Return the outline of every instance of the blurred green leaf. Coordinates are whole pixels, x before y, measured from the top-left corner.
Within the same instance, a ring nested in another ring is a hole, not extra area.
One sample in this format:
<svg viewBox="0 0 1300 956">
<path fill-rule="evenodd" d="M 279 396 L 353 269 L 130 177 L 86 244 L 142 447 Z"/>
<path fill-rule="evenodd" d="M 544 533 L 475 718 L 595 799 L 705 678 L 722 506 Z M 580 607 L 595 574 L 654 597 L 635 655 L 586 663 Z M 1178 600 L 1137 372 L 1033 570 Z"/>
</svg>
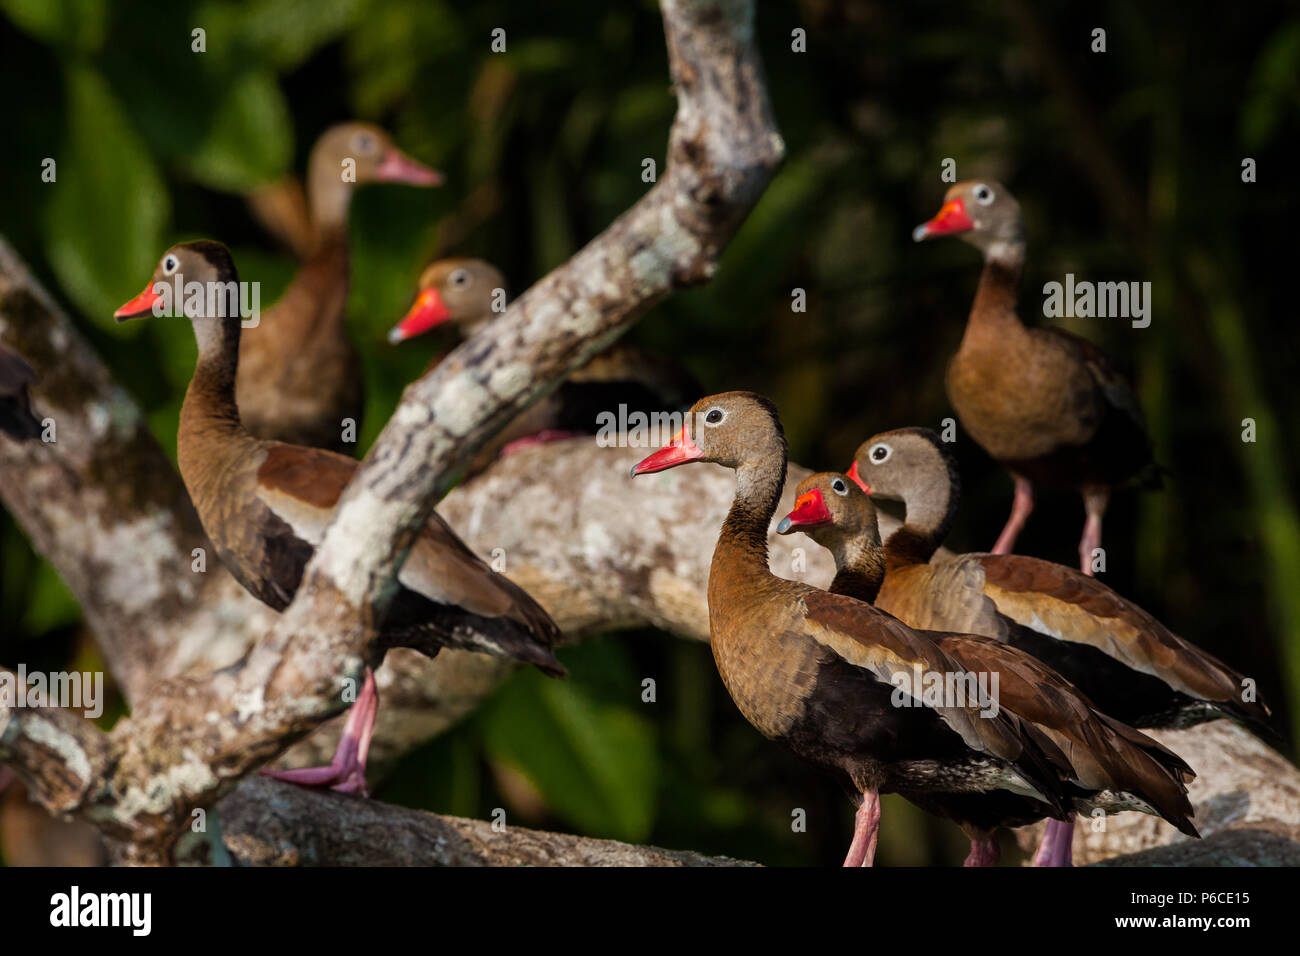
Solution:
<svg viewBox="0 0 1300 956">
<path fill-rule="evenodd" d="M 491 756 L 516 768 L 535 786 L 555 811 L 583 833 L 640 843 L 648 836 L 654 819 L 658 776 L 658 755 L 654 729 L 648 718 L 631 710 L 632 706 L 597 701 L 588 687 L 573 680 L 552 680 L 532 672 L 517 676 L 508 693 L 499 695 L 485 714 L 486 748 Z M 637 682 L 629 682 L 629 688 L 640 690 Z"/>
<path fill-rule="evenodd" d="M 40 634 L 75 623 L 81 618 L 81 612 L 79 604 L 58 573 L 48 562 L 42 560 L 36 566 L 31 585 L 29 603 L 21 625 L 30 633 Z"/>
<path fill-rule="evenodd" d="M 105 34 L 107 6 L 105 0 L 0 0 L 0 9 L 26 32 L 60 48 L 70 47 L 80 52 L 93 52 L 101 47 Z"/>
<path fill-rule="evenodd" d="M 264 70 L 251 70 L 243 73 L 232 80 L 225 94 L 218 99 L 202 139 L 187 155 L 186 166 L 192 175 L 209 187 L 229 191 L 242 191 L 281 176 L 288 168 L 292 153 L 292 126 L 288 106 L 273 74 Z"/>
<path fill-rule="evenodd" d="M 90 67 L 73 66 L 66 69 L 67 128 L 63 147 L 57 156 L 57 182 L 44 186 L 51 193 L 45 213 L 46 253 L 64 291 L 86 315 L 106 318 L 123 301 L 140 289 L 161 249 L 161 230 L 169 215 L 169 198 L 160 175 L 147 149 L 130 125 L 121 106 L 99 73 Z"/>
</svg>

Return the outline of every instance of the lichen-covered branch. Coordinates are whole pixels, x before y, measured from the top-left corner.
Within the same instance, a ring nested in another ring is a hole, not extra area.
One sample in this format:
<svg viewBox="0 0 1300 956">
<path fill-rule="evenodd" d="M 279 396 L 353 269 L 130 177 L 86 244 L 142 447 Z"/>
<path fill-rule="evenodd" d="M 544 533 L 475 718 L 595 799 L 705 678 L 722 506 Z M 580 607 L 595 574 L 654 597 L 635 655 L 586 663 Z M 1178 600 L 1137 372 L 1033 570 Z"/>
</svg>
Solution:
<svg viewBox="0 0 1300 956">
<path fill-rule="evenodd" d="M 510 823 L 498 830 L 489 822 L 437 815 L 331 793 L 311 791 L 262 778 L 248 780 L 219 804 L 223 843 L 234 861 L 243 865 L 284 866 L 338 865 L 487 866 L 746 866 L 754 865 L 733 859 L 528 829 Z"/>
</svg>

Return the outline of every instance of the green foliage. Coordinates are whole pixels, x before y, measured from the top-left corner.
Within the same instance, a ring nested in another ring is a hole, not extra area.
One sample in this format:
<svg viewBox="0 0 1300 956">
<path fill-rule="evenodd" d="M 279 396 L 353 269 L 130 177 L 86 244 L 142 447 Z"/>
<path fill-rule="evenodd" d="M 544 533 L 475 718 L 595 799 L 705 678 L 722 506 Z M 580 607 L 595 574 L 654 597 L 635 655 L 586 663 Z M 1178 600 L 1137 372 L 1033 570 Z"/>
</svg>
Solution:
<svg viewBox="0 0 1300 956">
<path fill-rule="evenodd" d="M 1025 14 L 920 0 L 904 16 L 878 0 L 823 4 L 763 0 L 756 27 L 788 160 L 704 287 L 673 296 L 629 333 L 641 344 L 685 361 L 709 389 L 758 388 L 779 401 L 796 461 L 840 467 L 866 434 L 905 424 L 935 425 L 949 413 L 942 381 L 976 282 L 977 254 L 958 242 L 913 245 L 909 230 L 938 208 L 942 159 L 956 158 L 959 176 L 998 176 L 1015 190 L 1026 214 L 1031 246 L 1021 314 L 1034 322 L 1041 285 L 1069 270 L 1103 279 L 1152 279 L 1159 308 L 1151 329 L 1075 323 L 1137 377 L 1170 478 L 1162 495 L 1118 496 L 1107 519 L 1108 580 L 1187 636 L 1255 677 L 1284 723 L 1300 719 L 1300 539 L 1295 514 L 1300 458 L 1289 240 L 1276 231 L 1298 213 L 1288 148 L 1300 118 L 1300 27 L 1290 9 L 1268 1 L 1224 17 L 1215 3 L 1013 6 Z M 591 238 L 651 187 L 639 178 L 644 158 L 663 166 L 674 102 L 654 3 L 409 0 L 186 0 L 162 5 L 98 0 L 0 0 L 0 70 L 19 132 L 0 153 L 6 195 L 0 229 L 73 313 L 169 450 L 193 360 L 193 338 L 183 322 L 112 324 L 110 311 L 141 288 L 167 244 L 204 235 L 230 244 L 244 279 L 261 281 L 264 308 L 282 291 L 297 263 L 257 227 L 241 195 L 303 170 L 313 141 L 329 124 L 356 117 L 383 123 L 406 151 L 448 174 L 442 190 L 370 186 L 353 201 L 351 326 L 368 374 L 363 452 L 431 355 L 451 347 L 448 334 L 394 348 L 383 337 L 409 304 L 421 265 L 437 254 L 485 255 L 501 266 L 517 294 Z M 762 740 L 739 717 L 718 681 L 707 648 L 642 634 L 612 636 L 564 651 L 568 682 L 521 672 L 474 718 L 404 760 L 380 794 L 413 806 L 483 816 L 499 805 L 527 822 L 789 864 L 833 862 L 842 853 L 852 816 L 840 793 Z M 8 519 L 0 522 L 0 664 L 76 653 L 73 598 Z M 1006 517 L 1010 481 L 968 441 L 958 440 L 965 499 L 952 544 L 985 549 Z M 955 862 L 954 830 L 892 803 L 880 852 L 883 862 Z M 1071 564 L 1080 520 L 1078 500 L 1045 494 L 1022 539 L 1023 550 Z M 1108 53 L 1089 54 L 1086 39 L 1097 22 L 1108 24 Z M 1259 183 L 1239 182 L 1243 154 L 1259 161 Z M 1260 443 L 1241 444 L 1240 420 L 1260 422 Z M 792 27 L 808 29 L 808 53 L 790 51 Z M 642 678 L 657 679 L 658 703 L 640 702 Z M 808 291 L 808 313 L 789 311 L 794 287 Z M 57 183 L 38 180 L 44 158 L 57 159 Z M 807 833 L 791 832 L 794 807 L 808 811 Z M 507 30 L 506 53 L 488 49 L 495 28 Z M 193 52 L 193 29 L 205 30 L 206 53 Z"/>
</svg>

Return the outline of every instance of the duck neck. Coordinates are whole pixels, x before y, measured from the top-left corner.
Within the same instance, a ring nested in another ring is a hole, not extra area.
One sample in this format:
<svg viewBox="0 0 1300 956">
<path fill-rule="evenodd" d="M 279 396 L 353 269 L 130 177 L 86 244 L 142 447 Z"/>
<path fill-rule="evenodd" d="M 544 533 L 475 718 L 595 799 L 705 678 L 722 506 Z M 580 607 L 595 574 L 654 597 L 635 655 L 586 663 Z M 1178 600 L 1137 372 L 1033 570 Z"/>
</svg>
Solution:
<svg viewBox="0 0 1300 956">
<path fill-rule="evenodd" d="M 884 552 L 879 543 L 871 544 L 861 540 L 851 540 L 837 543 L 831 549 L 835 559 L 837 571 L 829 590 L 833 593 L 846 595 L 868 603 L 875 601 L 884 579 L 886 568 Z"/>
<path fill-rule="evenodd" d="M 936 477 L 916 493 L 908 496 L 906 502 L 906 521 L 886 542 L 884 552 L 886 570 L 927 563 L 946 537 L 952 525 L 958 505 L 959 494 L 950 476 L 946 475 Z"/>
<path fill-rule="evenodd" d="M 736 470 L 736 490 L 732 505 L 722 527 L 715 559 L 737 564 L 765 574 L 769 573 L 768 552 L 768 530 L 785 484 L 786 460 L 782 451 L 767 454 L 756 460 L 747 462 Z"/>
<path fill-rule="evenodd" d="M 198 347 L 197 363 L 182 406 L 178 443 L 178 451 L 183 473 L 198 461 L 199 447 L 205 439 L 224 438 L 243 432 L 235 397 L 235 386 L 241 328 L 240 318 L 200 318 L 192 319 Z"/>
<path fill-rule="evenodd" d="M 310 215 L 314 229 L 317 248 L 346 239 L 348 228 L 348 218 L 354 183 L 343 182 L 341 168 L 332 168 L 328 159 L 323 156 L 313 155 L 309 161 L 308 180 L 308 199 Z"/>
<path fill-rule="evenodd" d="M 1024 240 L 996 240 L 985 248 L 985 259 L 966 331 L 967 340 L 987 332 L 1001 333 L 1024 328 L 1016 312 L 1018 287 L 1023 270 L 1025 251 Z"/>
</svg>

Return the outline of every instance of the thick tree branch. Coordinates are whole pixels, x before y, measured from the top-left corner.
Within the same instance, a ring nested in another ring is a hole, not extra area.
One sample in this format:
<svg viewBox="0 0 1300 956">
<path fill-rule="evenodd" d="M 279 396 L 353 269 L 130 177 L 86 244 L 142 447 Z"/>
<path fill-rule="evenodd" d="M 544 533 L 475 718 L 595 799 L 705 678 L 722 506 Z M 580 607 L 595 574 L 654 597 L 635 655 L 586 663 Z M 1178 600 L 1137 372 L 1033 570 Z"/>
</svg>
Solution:
<svg viewBox="0 0 1300 956">
<path fill-rule="evenodd" d="M 260 777 L 246 781 L 220 804 L 222 839 L 235 862 L 245 865 L 578 866 L 748 866 L 752 864 L 727 858 L 533 830 L 509 824 L 500 832 L 488 822 L 437 815 L 331 793 L 310 791 Z"/>
</svg>

